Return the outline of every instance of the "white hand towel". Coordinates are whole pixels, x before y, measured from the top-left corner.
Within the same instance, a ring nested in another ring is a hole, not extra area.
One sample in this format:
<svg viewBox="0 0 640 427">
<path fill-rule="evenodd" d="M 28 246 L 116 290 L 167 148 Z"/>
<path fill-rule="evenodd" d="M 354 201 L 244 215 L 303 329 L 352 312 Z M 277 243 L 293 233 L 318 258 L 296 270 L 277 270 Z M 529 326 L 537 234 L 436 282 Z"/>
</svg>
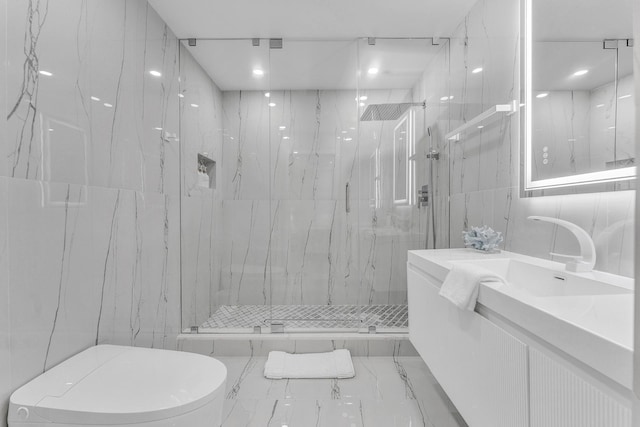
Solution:
<svg viewBox="0 0 640 427">
<path fill-rule="evenodd" d="M 456 263 L 448 274 L 440 290 L 439 295 L 447 299 L 459 308 L 474 311 L 478 296 L 479 286 L 480 282 L 498 282 L 505 283 L 505 280 L 499 275 L 485 268 L 472 264 Z"/>
<path fill-rule="evenodd" d="M 323 353 L 299 354 L 291 354 L 279 351 L 271 351 L 265 364 L 264 373 L 264 377 L 272 379 L 295 378 L 351 378 L 355 376 L 355 371 L 352 362 L 349 350 L 345 349 L 340 349 L 331 352 Z"/>
</svg>

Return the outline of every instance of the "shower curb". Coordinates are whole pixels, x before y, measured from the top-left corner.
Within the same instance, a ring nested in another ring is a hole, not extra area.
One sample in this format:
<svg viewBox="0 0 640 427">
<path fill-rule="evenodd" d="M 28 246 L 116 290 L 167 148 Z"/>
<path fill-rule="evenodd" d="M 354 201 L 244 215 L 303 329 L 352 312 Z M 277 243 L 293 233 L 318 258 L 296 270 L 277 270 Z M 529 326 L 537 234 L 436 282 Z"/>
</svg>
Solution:
<svg viewBox="0 0 640 427">
<path fill-rule="evenodd" d="M 349 333 L 332 334 L 328 333 L 295 333 L 273 334 L 223 334 L 210 333 L 206 334 L 179 334 L 178 339 L 178 350 L 212 356 L 267 356 L 270 351 L 278 350 L 293 353 L 325 352 L 337 349 L 348 349 L 354 357 L 365 357 L 418 356 L 417 352 L 409 340 L 408 334 L 396 333 L 379 333 L 375 334 Z"/>
</svg>

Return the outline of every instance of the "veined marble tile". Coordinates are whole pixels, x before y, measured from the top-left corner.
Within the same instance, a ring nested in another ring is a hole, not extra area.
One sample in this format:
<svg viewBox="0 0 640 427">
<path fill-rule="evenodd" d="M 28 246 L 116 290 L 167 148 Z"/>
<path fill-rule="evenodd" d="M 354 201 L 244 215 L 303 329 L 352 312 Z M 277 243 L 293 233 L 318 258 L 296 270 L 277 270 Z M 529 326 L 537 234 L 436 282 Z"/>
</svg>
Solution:
<svg viewBox="0 0 640 427">
<path fill-rule="evenodd" d="M 9 249 L 7 236 L 8 234 L 8 209 L 9 205 L 8 190 L 8 179 L 1 177 L 0 180 L 0 426 L 6 426 L 6 413 L 8 406 L 9 397 L 12 391 L 13 381 L 12 362 L 10 334 L 11 334 L 10 323 L 11 311 L 11 304 L 9 288 Z M 0 20 L 2 17 L 3 8 L 0 8 Z"/>
<path fill-rule="evenodd" d="M 83 3 L 73 0 L 27 3 L 11 0 L 8 4 L 8 58 L 11 66 L 7 75 L 8 141 L 5 151 L 7 174 L 13 177 L 85 185 L 132 189 L 149 192 L 170 192 L 170 185 L 177 191 L 177 184 L 168 178 L 178 173 L 178 148 L 175 136 L 178 129 L 177 106 L 177 40 L 146 2 L 137 1 L 95 2 Z M 157 78 L 148 73 L 153 69 L 163 75 Z M 52 73 L 45 76 L 40 71 Z"/>
<path fill-rule="evenodd" d="M 229 379 L 234 378 L 224 406 L 224 426 L 248 425 L 253 426 L 275 425 L 324 426 L 399 426 L 461 427 L 466 425 L 420 358 L 353 358 L 357 376 L 353 379 L 337 380 L 265 380 L 255 366 L 262 367 L 265 359 L 229 358 L 221 359 L 229 368 Z M 269 398 L 259 398 L 253 397 L 265 393 L 270 388 Z M 313 397 L 325 393 L 330 393 L 326 398 Z M 278 397 L 285 387 L 286 398 Z M 310 384 L 316 384 L 316 390 L 311 389 Z"/>
<path fill-rule="evenodd" d="M 270 304 L 270 283 L 271 272 L 269 268 L 271 231 L 276 208 L 271 205 L 268 200 L 223 200 L 222 205 L 222 228 L 220 238 L 225 249 L 221 254 L 221 277 L 218 295 L 222 304 L 234 305 L 241 304 Z"/>
<path fill-rule="evenodd" d="M 167 197 L 156 193 L 146 194 L 128 191 L 11 179 L 9 187 L 9 223 L 8 243 L 11 250 L 10 269 L 11 281 L 10 294 L 12 305 L 21 308 L 11 311 L 12 349 L 15 381 L 18 385 L 83 349 L 103 342 L 175 349 L 175 339 L 179 326 L 179 288 L 170 286 L 176 279 L 177 251 L 167 225 L 176 221 L 169 212 Z"/>
</svg>

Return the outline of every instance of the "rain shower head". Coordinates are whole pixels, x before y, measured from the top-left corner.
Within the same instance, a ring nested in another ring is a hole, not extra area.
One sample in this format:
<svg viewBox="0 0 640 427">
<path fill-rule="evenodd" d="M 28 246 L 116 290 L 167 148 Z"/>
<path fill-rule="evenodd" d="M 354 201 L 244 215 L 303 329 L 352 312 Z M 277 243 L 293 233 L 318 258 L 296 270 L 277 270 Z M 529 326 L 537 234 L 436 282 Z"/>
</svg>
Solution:
<svg viewBox="0 0 640 427">
<path fill-rule="evenodd" d="M 360 118 L 360 121 L 379 121 L 396 120 L 402 116 L 409 108 L 419 106 L 425 108 L 427 103 L 424 102 L 420 103 L 402 103 L 380 104 L 369 104 Z"/>
</svg>

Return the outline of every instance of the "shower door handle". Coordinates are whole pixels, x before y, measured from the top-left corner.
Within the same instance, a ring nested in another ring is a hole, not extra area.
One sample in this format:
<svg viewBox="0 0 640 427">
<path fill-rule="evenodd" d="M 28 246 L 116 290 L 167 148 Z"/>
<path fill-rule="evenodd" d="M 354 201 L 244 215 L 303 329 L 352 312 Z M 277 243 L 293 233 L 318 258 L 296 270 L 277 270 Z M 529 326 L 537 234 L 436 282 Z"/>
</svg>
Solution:
<svg viewBox="0 0 640 427">
<path fill-rule="evenodd" d="M 350 185 L 347 181 L 345 188 L 345 207 L 346 213 L 350 213 L 351 210 L 350 205 Z"/>
</svg>

